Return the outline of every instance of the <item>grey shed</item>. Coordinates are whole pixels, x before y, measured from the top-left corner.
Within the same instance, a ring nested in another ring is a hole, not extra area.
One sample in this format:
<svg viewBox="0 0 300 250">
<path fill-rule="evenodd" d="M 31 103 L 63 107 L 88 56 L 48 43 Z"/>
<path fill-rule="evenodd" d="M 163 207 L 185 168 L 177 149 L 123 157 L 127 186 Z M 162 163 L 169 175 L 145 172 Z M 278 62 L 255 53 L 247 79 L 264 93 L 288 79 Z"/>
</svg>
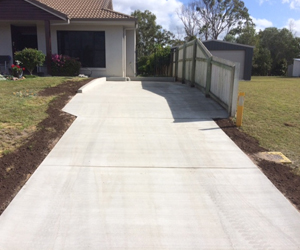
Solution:
<svg viewBox="0 0 300 250">
<path fill-rule="evenodd" d="M 251 80 L 252 65 L 253 51 L 254 47 L 252 46 L 242 44 L 234 43 L 227 42 L 218 40 L 207 40 L 209 41 L 204 41 L 202 42 L 211 53 L 214 56 L 235 62 L 239 63 L 240 65 L 240 79 L 247 80 Z"/>
</svg>

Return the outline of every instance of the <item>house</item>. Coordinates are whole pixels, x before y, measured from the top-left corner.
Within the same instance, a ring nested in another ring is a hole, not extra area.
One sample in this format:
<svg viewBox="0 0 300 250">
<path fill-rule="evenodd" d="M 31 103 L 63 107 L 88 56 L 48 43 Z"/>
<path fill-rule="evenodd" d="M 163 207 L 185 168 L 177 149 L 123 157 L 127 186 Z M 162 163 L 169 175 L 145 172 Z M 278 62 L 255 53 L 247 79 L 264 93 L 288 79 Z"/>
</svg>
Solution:
<svg viewBox="0 0 300 250">
<path fill-rule="evenodd" d="M 240 79 L 247 80 L 251 80 L 252 66 L 253 51 L 254 47 L 242 44 L 233 43 L 217 40 L 207 40 L 209 41 L 204 41 L 202 42 L 211 53 L 214 56 L 235 62 L 239 63 L 240 65 Z"/>
<path fill-rule="evenodd" d="M 288 66 L 288 76 L 291 77 L 300 77 L 300 59 L 298 58 L 294 58 L 293 64 Z"/>
<path fill-rule="evenodd" d="M 114 11 L 112 0 L 0 0 L 0 56 L 7 56 L 13 59 L 14 52 L 26 48 L 36 48 L 47 55 L 47 60 L 46 65 L 43 70 L 50 73 L 51 54 L 63 54 L 78 58 L 82 64 L 81 72 L 95 77 L 104 76 L 123 77 L 135 75 L 135 56 L 136 32 L 137 20 L 130 16 Z M 14 63 L 12 59 L 10 63 Z"/>
</svg>

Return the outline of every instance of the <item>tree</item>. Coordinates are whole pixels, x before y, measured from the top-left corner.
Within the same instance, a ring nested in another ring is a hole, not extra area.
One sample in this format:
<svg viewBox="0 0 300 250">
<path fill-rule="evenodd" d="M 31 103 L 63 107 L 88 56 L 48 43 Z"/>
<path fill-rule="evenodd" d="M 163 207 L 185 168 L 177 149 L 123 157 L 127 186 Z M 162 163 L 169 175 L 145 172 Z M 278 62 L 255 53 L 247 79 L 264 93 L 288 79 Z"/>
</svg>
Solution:
<svg viewBox="0 0 300 250">
<path fill-rule="evenodd" d="M 155 55 L 163 53 L 160 51 L 164 51 L 164 57 L 167 52 L 163 50 L 173 43 L 175 35 L 169 31 L 162 29 L 162 26 L 156 24 L 156 16 L 147 10 L 143 12 L 136 10 L 131 15 L 137 18 L 138 25 L 137 34 L 137 52 L 138 72 L 139 74 L 150 75 L 155 71 L 154 66 L 156 61 L 154 59 L 161 55 Z M 166 50 L 169 54 L 170 54 L 170 50 Z"/>
<path fill-rule="evenodd" d="M 141 10 L 137 10 L 130 14 L 136 18 L 137 18 L 138 27 L 137 30 L 137 57 L 139 58 L 141 57 L 150 55 L 154 51 L 155 45 L 155 37 L 158 31 L 161 27 L 162 26 L 156 25 L 156 16 L 149 11 L 147 10 L 143 12 L 139 11 Z"/>
<path fill-rule="evenodd" d="M 42 66 L 45 60 L 45 56 L 42 52 L 35 49 L 30 48 L 26 48 L 21 51 L 15 52 L 15 60 L 17 60 L 21 62 L 21 66 L 22 64 L 29 72 L 31 76 L 35 67 L 40 66 Z"/>
<path fill-rule="evenodd" d="M 250 24 L 246 24 L 241 30 L 234 29 L 229 33 L 233 35 L 237 33 L 236 42 L 238 43 L 250 45 L 254 46 L 253 67 L 253 74 L 258 75 L 285 75 L 286 73 L 288 64 L 291 64 L 294 58 L 299 56 L 300 52 L 300 46 L 299 39 L 295 37 L 291 31 L 287 29 L 278 29 L 274 27 L 267 28 L 257 34 L 255 26 Z"/>
<path fill-rule="evenodd" d="M 280 61 L 276 62 L 276 63 L 273 67 L 273 73 L 274 75 L 278 75 L 281 76 L 286 74 L 288 67 L 288 65 L 286 59 L 281 59 Z"/>
<path fill-rule="evenodd" d="M 236 43 L 236 37 L 233 35 L 229 33 L 224 37 L 223 41 L 234 43 Z"/>
<path fill-rule="evenodd" d="M 247 24 L 239 31 L 235 32 L 235 30 L 234 29 L 232 33 L 237 33 L 238 35 L 236 39 L 236 42 L 242 44 L 248 45 L 255 46 L 255 47 L 259 45 L 259 37 L 255 29 L 255 25 L 253 24 Z"/>
<path fill-rule="evenodd" d="M 281 29 L 278 29 L 274 27 L 270 27 L 272 28 L 267 28 L 259 33 L 260 43 L 261 47 L 268 49 L 270 52 L 272 60 L 272 65 L 271 74 L 276 75 L 284 75 L 283 69 L 287 67 L 284 66 L 285 63 L 290 64 L 293 62 L 293 58 L 300 56 L 300 48 L 299 39 L 294 37 L 291 31 L 285 28 Z"/>
<path fill-rule="evenodd" d="M 136 18 L 138 23 L 137 34 L 137 61 L 144 56 L 148 56 L 155 52 L 155 46 L 159 45 L 163 46 L 170 45 L 174 36 L 171 32 L 161 28 L 163 27 L 156 24 L 156 16 L 148 10 L 144 11 L 136 10 L 131 15 Z"/>
<path fill-rule="evenodd" d="M 173 33 L 164 29 L 160 29 L 159 31 L 158 29 L 155 40 L 155 44 L 160 46 L 163 47 L 169 46 L 172 42 L 173 43 L 175 36 Z"/>
<path fill-rule="evenodd" d="M 155 53 L 154 53 L 149 56 L 145 56 L 141 58 L 139 68 L 139 72 L 141 75 L 148 76 L 155 75 L 164 76 L 168 74 L 168 70 L 170 66 L 171 60 L 170 62 L 171 56 L 171 49 L 172 48 L 168 47 L 163 48 L 162 46 L 158 45 L 155 50 Z"/>
<path fill-rule="evenodd" d="M 261 47 L 257 48 L 257 53 L 254 54 L 253 63 L 252 74 L 255 75 L 265 76 L 270 74 L 270 71 L 272 67 L 272 61 L 271 54 L 269 50 L 260 46 Z"/>
<path fill-rule="evenodd" d="M 295 29 L 296 29 L 296 24 L 294 19 L 290 19 L 288 23 L 289 29 L 289 30 L 293 35 L 295 38 L 297 35 L 297 33 Z"/>
<path fill-rule="evenodd" d="M 201 22 L 201 21 L 197 12 L 196 7 L 197 7 L 196 2 L 192 2 L 184 6 L 183 3 L 181 7 L 177 12 L 177 15 L 182 22 L 184 26 L 184 30 L 186 34 L 185 41 L 190 41 L 196 39 L 199 34 L 199 26 Z"/>
<path fill-rule="evenodd" d="M 174 41 L 173 39 L 172 44 L 174 46 L 179 46 L 184 44 L 185 43 L 184 36 L 182 33 L 183 33 L 183 28 L 181 28 L 177 26 L 176 29 L 177 29 L 176 33 L 174 37 Z"/>
<path fill-rule="evenodd" d="M 225 36 L 223 40 L 225 41 L 234 42 L 241 44 L 243 44 L 253 46 L 258 46 L 259 42 L 259 37 L 255 29 L 255 24 L 251 23 L 247 23 L 244 27 L 241 27 L 233 29 Z"/>
<path fill-rule="evenodd" d="M 227 34 L 230 30 L 234 29 L 241 27 L 247 23 L 253 23 L 249 15 L 248 10 L 245 6 L 244 2 L 239 0 L 196 0 L 196 9 L 198 13 L 199 18 L 202 22 L 200 24 L 199 31 L 204 37 L 206 41 L 210 38 L 214 39 L 218 39 L 219 35 L 224 32 Z"/>
</svg>

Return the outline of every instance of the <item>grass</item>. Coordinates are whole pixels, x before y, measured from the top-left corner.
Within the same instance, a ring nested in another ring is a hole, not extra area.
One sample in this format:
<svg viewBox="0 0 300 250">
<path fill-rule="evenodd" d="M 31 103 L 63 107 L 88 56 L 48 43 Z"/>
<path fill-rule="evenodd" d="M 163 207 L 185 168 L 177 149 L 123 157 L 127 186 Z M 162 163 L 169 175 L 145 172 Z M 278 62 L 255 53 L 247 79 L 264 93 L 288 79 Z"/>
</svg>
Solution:
<svg viewBox="0 0 300 250">
<path fill-rule="evenodd" d="M 280 151 L 292 160 L 296 166 L 300 167 L 300 104 L 299 100 L 300 88 L 300 78 L 272 77 L 252 77 L 252 81 L 248 82 L 244 81 L 239 83 L 239 91 L 246 93 L 243 120 L 242 130 L 259 140 L 261 146 L 273 151 Z"/>
<path fill-rule="evenodd" d="M 21 142 L 37 129 L 37 124 L 47 117 L 46 111 L 50 102 L 56 97 L 54 96 L 46 97 L 38 96 L 37 93 L 43 89 L 56 86 L 71 78 L 63 77 L 36 77 L 17 81 L 0 81 L 0 156 L 12 151 L 19 146 Z"/>
</svg>

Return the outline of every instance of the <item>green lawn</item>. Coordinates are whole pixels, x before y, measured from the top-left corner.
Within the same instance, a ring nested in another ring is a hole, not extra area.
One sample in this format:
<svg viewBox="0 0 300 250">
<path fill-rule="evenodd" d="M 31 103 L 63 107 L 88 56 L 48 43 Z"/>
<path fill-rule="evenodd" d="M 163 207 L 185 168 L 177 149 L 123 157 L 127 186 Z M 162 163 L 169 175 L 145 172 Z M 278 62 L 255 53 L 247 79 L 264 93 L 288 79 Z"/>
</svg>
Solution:
<svg viewBox="0 0 300 250">
<path fill-rule="evenodd" d="M 36 95 L 40 90 L 58 85 L 71 78 L 63 77 L 37 77 L 16 81 L 0 81 L 0 152 L 0 156 L 13 150 L 29 135 L 36 130 L 37 124 L 47 117 L 46 111 L 50 102 L 56 96 L 47 97 L 43 97 Z"/>
<path fill-rule="evenodd" d="M 296 166 L 300 167 L 300 78 L 270 77 L 252 77 L 252 81 L 242 81 L 239 85 L 239 91 L 246 93 L 242 130 L 259 140 L 261 146 L 273 151 L 279 151 L 283 153 L 293 161 Z"/>
</svg>

